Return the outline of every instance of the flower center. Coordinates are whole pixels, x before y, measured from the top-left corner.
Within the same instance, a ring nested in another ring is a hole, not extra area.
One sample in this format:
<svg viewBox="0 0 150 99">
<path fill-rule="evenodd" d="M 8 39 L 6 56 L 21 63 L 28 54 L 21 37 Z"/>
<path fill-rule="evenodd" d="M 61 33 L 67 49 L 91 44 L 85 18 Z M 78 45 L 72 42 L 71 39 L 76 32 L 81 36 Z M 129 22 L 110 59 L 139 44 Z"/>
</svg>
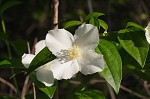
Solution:
<svg viewBox="0 0 150 99">
<path fill-rule="evenodd" d="M 75 45 L 73 47 L 68 50 L 68 55 L 70 59 L 74 59 L 80 56 L 81 56 L 81 51 L 79 47 Z"/>
</svg>

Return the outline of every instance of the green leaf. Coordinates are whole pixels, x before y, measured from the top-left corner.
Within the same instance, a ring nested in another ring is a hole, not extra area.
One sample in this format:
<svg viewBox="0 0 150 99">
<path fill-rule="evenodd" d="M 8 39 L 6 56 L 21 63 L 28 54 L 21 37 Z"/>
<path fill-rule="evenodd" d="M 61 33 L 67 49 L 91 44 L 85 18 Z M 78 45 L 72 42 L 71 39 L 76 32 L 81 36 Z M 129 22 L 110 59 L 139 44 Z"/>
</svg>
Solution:
<svg viewBox="0 0 150 99">
<path fill-rule="evenodd" d="M 0 95 L 0 99 L 16 99 L 16 98 L 9 96 Z"/>
<path fill-rule="evenodd" d="M 53 98 L 55 92 L 57 87 L 54 85 L 53 86 L 44 88 L 38 88 L 43 92 L 51 99 Z"/>
<path fill-rule="evenodd" d="M 36 69 L 41 66 L 51 61 L 56 58 L 52 53 L 53 52 L 49 51 L 50 50 L 46 47 L 42 49 L 35 57 L 32 61 L 27 71 L 27 73 L 28 75 Z"/>
<path fill-rule="evenodd" d="M 144 31 L 146 30 L 140 25 L 133 22 L 128 22 L 126 28 L 133 27 L 139 28 L 140 29 Z"/>
<path fill-rule="evenodd" d="M 65 24 L 64 27 L 66 29 L 77 25 L 81 25 L 83 22 L 79 21 L 74 20 L 76 21 L 70 21 Z"/>
<path fill-rule="evenodd" d="M 0 68 L 4 68 L 12 66 L 11 65 L 11 63 L 9 61 L 5 60 L 3 61 L 1 61 L 0 64 Z"/>
<path fill-rule="evenodd" d="M 16 0 L 12 0 L 4 4 L 0 7 L 0 16 L 2 16 L 5 10 L 6 10 L 11 7 L 19 4 L 23 2 Z"/>
<path fill-rule="evenodd" d="M 99 50 L 103 56 L 106 63 L 106 67 L 103 71 L 99 73 L 102 77 L 106 79 L 106 80 L 114 89 L 117 94 L 119 91 L 121 81 L 122 77 L 122 63 L 121 58 L 115 46 L 110 42 L 106 40 L 102 39 L 101 39 L 98 46 L 97 51 L 99 48 Z"/>
<path fill-rule="evenodd" d="M 11 60 L 4 60 L 0 62 L 0 68 L 12 68 L 10 67 L 19 68 L 24 68 L 23 63 L 22 65 L 21 60 L 15 59 Z"/>
<path fill-rule="evenodd" d="M 15 50 L 18 55 L 22 56 L 23 54 L 27 49 L 27 41 L 23 40 L 19 40 L 15 41 L 11 41 L 10 43 Z"/>
<path fill-rule="evenodd" d="M 99 22 L 100 26 L 104 28 L 105 30 L 106 32 L 108 28 L 108 27 L 107 23 L 104 21 L 99 19 Z"/>
<path fill-rule="evenodd" d="M 94 17 L 90 19 L 89 23 L 95 26 L 99 29 L 100 27 L 98 18 Z"/>
<path fill-rule="evenodd" d="M 35 85 L 44 93 L 51 99 L 52 99 L 53 96 L 56 90 L 57 86 L 55 85 L 54 85 L 50 87 L 45 86 L 44 84 L 37 80 L 35 72 L 33 72 L 29 75 L 32 81 L 32 83 L 33 81 Z"/>
<path fill-rule="evenodd" d="M 97 19 L 97 17 L 105 15 L 105 14 L 97 12 L 92 12 L 94 13 L 90 13 L 85 19 L 85 22 L 88 22 L 91 18 L 96 17 Z"/>
<path fill-rule="evenodd" d="M 106 99 L 104 95 L 98 90 L 87 90 L 85 91 L 79 92 L 75 93 L 75 95 L 71 98 L 76 99 Z"/>
<path fill-rule="evenodd" d="M 33 81 L 35 85 L 39 88 L 45 88 L 46 86 L 41 82 L 37 80 L 36 74 L 37 73 L 34 72 L 30 73 L 29 78 L 30 76 L 32 83 Z"/>
<path fill-rule="evenodd" d="M 2 41 L 6 41 L 7 39 L 7 33 L 0 32 L 0 38 Z"/>
<path fill-rule="evenodd" d="M 131 57 L 127 65 L 126 66 L 128 70 L 129 70 L 141 78 L 141 79 L 146 80 L 150 82 L 150 64 L 149 66 L 150 62 L 150 52 L 149 52 L 146 62 L 144 68 L 143 68 L 138 64 L 136 60 L 135 60 L 130 56 L 128 57 Z"/>
<path fill-rule="evenodd" d="M 136 28 L 132 27 L 133 28 L 123 29 L 118 32 L 118 38 L 120 43 L 127 52 L 142 66 L 140 67 L 144 67 L 147 56 L 149 49 L 149 45 L 146 40 L 145 36 L 145 32 L 142 30 L 140 30 Z"/>
</svg>

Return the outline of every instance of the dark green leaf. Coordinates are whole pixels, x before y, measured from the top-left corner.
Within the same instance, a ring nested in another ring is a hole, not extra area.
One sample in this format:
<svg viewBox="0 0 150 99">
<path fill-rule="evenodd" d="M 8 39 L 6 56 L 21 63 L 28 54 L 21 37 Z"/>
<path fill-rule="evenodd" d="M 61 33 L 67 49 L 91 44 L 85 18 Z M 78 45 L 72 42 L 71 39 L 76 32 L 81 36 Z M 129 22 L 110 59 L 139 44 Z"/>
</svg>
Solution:
<svg viewBox="0 0 150 99">
<path fill-rule="evenodd" d="M 16 99 L 16 98 L 9 96 L 0 95 L 0 99 Z"/>
<path fill-rule="evenodd" d="M 17 68 L 24 68 L 23 63 L 22 65 L 21 60 L 15 59 L 11 60 L 8 60 L 10 61 L 6 60 L 0 62 L 0 68 L 8 68 L 12 67 Z"/>
<path fill-rule="evenodd" d="M 14 59 L 10 60 L 10 61 L 12 65 L 12 67 L 19 68 L 25 68 L 21 61 L 21 59 Z"/>
<path fill-rule="evenodd" d="M 127 52 L 142 66 L 140 67 L 144 67 L 147 56 L 149 49 L 149 45 L 146 40 L 145 36 L 145 32 L 142 30 L 138 30 L 137 28 L 131 27 L 133 28 L 123 29 L 118 32 L 118 38 L 120 43 Z"/>
<path fill-rule="evenodd" d="M 127 65 L 126 66 L 127 68 L 135 74 L 139 76 L 141 79 L 146 80 L 150 82 L 150 52 L 149 52 L 146 62 L 144 68 L 141 68 L 141 67 L 131 56 L 129 57 L 130 59 Z"/>
<path fill-rule="evenodd" d="M 95 26 L 99 29 L 100 27 L 98 18 L 94 17 L 90 19 L 89 23 Z"/>
<path fill-rule="evenodd" d="M 45 86 L 44 84 L 37 80 L 35 72 L 33 72 L 29 75 L 31 79 L 37 87 L 51 99 L 52 99 L 53 96 L 56 90 L 57 86 L 55 85 L 54 85 L 50 87 Z"/>
<path fill-rule="evenodd" d="M 132 22 L 128 22 L 126 28 L 131 27 L 135 27 L 140 29 L 144 31 L 146 30 L 140 25 Z"/>
<path fill-rule="evenodd" d="M 30 73 L 29 77 L 31 78 L 32 82 L 34 82 L 35 85 L 39 88 L 45 88 L 46 87 L 42 82 L 38 81 L 36 77 L 36 73 L 35 72 L 31 72 L 33 73 Z"/>
<path fill-rule="evenodd" d="M 7 39 L 7 34 L 2 32 L 0 32 L 0 39 L 4 41 L 8 40 Z"/>
<path fill-rule="evenodd" d="M 108 27 L 107 23 L 104 21 L 99 19 L 99 22 L 100 26 L 104 28 L 105 30 L 106 32 L 108 28 Z"/>
<path fill-rule="evenodd" d="M 23 40 L 19 40 L 15 41 L 11 41 L 10 43 L 15 50 L 17 54 L 21 56 L 22 54 L 23 56 L 23 54 L 27 49 L 27 41 Z"/>
<path fill-rule="evenodd" d="M 50 50 L 46 47 L 42 49 L 35 57 L 32 61 L 27 71 L 27 74 L 29 74 L 39 67 L 51 61 L 56 58 L 52 53 L 53 52 L 49 51 Z"/>
<path fill-rule="evenodd" d="M 71 98 L 76 99 L 106 99 L 104 95 L 98 90 L 85 90 L 87 91 L 83 91 L 79 93 L 80 92 L 73 94 L 75 95 Z"/>
<path fill-rule="evenodd" d="M 117 94 L 119 91 L 121 81 L 122 77 L 122 63 L 121 58 L 115 46 L 110 42 L 106 40 L 102 39 L 101 40 L 99 43 L 97 50 L 99 49 L 99 50 L 102 54 L 106 63 L 106 68 L 101 72 L 99 74 L 106 79 L 106 80 L 114 89 Z"/>
<path fill-rule="evenodd" d="M 64 27 L 66 29 L 77 25 L 81 25 L 83 22 L 79 21 L 74 20 L 76 21 L 70 21 L 65 24 Z"/>
<path fill-rule="evenodd" d="M 96 18 L 100 16 L 105 15 L 105 14 L 97 12 L 94 12 L 90 14 L 85 18 L 85 22 L 88 22 L 91 18 L 96 17 Z"/>
<path fill-rule="evenodd" d="M 57 87 L 56 86 L 52 86 L 50 87 L 42 88 L 38 88 L 43 92 L 51 99 L 52 99 Z"/>
<path fill-rule="evenodd" d="M 4 12 L 4 11 L 13 6 L 17 5 L 21 3 L 21 1 L 16 0 L 12 0 L 4 4 L 0 7 L 0 16 L 2 16 Z"/>
</svg>

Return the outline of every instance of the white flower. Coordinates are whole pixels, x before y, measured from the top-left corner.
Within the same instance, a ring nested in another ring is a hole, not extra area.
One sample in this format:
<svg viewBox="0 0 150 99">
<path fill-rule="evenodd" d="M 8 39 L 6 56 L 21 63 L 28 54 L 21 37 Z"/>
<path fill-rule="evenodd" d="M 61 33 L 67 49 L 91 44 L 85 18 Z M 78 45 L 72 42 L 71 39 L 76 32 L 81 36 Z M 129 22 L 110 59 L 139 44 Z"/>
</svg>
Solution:
<svg viewBox="0 0 150 99">
<path fill-rule="evenodd" d="M 53 63 L 49 62 L 47 63 L 44 65 L 43 65 L 36 69 L 36 74 L 37 80 L 41 81 L 43 83 L 47 86 L 52 86 L 54 82 L 54 79 L 52 71 L 50 69 L 50 65 Z M 36 42 L 35 49 L 35 55 L 31 54 L 24 54 L 22 57 L 22 62 L 26 68 L 28 68 L 31 62 L 36 55 L 46 46 L 45 41 L 46 40 L 43 40 L 39 41 L 37 44 Z"/>
<path fill-rule="evenodd" d="M 150 45 L 150 22 L 149 22 L 147 27 L 145 28 L 146 32 L 145 35 L 148 42 Z"/>
<path fill-rule="evenodd" d="M 75 32 L 75 33 L 74 37 L 71 33 L 64 29 L 52 30 L 48 31 L 48 33 L 46 36 L 46 44 L 49 49 L 57 58 L 58 59 L 53 60 L 53 65 L 50 66 L 51 69 L 55 78 L 59 80 L 60 79 L 68 79 L 75 75 L 78 71 L 86 75 L 88 74 L 92 74 L 97 72 L 101 72 L 103 70 L 104 66 L 104 61 L 102 55 L 98 55 L 94 50 L 98 44 L 99 42 L 99 37 L 98 30 L 95 26 L 88 24 L 84 24 L 86 25 L 81 25 Z"/>
</svg>

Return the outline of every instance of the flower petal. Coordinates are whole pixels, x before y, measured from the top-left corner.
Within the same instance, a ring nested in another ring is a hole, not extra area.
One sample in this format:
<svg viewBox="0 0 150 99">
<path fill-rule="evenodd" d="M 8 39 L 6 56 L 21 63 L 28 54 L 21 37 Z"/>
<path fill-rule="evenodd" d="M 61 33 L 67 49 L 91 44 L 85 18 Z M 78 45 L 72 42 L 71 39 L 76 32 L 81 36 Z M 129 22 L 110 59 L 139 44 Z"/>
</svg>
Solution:
<svg viewBox="0 0 150 99">
<path fill-rule="evenodd" d="M 147 27 L 145 28 L 146 32 L 145 35 L 148 42 L 150 45 L 150 22 L 149 22 Z"/>
<path fill-rule="evenodd" d="M 46 48 L 46 44 L 45 40 L 42 40 L 38 42 L 35 44 L 35 55 L 37 55 L 45 46 Z"/>
<path fill-rule="evenodd" d="M 81 48 L 85 50 L 93 49 L 96 48 L 97 44 L 98 46 L 99 40 L 99 35 L 97 27 L 94 26 L 90 24 L 83 24 L 85 25 L 81 25 L 75 32 L 75 35 L 74 36 L 75 40 L 73 44 L 76 45 L 77 45 Z"/>
<path fill-rule="evenodd" d="M 75 75 L 79 70 L 79 66 L 77 62 L 77 60 L 73 60 L 63 63 L 58 59 L 55 59 L 53 62 L 53 63 L 50 67 L 53 73 L 54 77 L 55 78 L 59 80 L 62 79 L 69 79 Z"/>
<path fill-rule="evenodd" d="M 92 74 L 97 72 L 101 72 L 104 68 L 104 61 L 103 56 L 98 54 L 92 50 L 87 51 L 89 52 L 83 53 L 83 54 L 81 58 L 79 59 L 78 59 L 81 70 L 80 69 L 81 73 L 82 73 L 86 75 L 88 74 Z"/>
<path fill-rule="evenodd" d="M 38 67 L 36 74 L 37 80 L 38 80 L 43 83 L 47 86 L 52 86 L 54 82 L 54 79 L 52 71 L 41 67 L 39 69 Z"/>
<path fill-rule="evenodd" d="M 22 58 L 22 62 L 26 68 L 28 68 L 31 62 L 35 56 L 36 55 L 30 54 L 23 54 Z"/>
<path fill-rule="evenodd" d="M 53 54 L 57 56 L 58 56 L 58 52 L 62 51 L 60 50 L 65 50 L 71 47 L 72 45 L 72 43 L 74 39 L 73 40 L 73 35 L 69 32 L 64 29 L 59 29 L 57 30 L 52 30 L 48 31 L 48 34 L 46 36 L 46 44 L 50 51 L 52 51 Z"/>
</svg>

